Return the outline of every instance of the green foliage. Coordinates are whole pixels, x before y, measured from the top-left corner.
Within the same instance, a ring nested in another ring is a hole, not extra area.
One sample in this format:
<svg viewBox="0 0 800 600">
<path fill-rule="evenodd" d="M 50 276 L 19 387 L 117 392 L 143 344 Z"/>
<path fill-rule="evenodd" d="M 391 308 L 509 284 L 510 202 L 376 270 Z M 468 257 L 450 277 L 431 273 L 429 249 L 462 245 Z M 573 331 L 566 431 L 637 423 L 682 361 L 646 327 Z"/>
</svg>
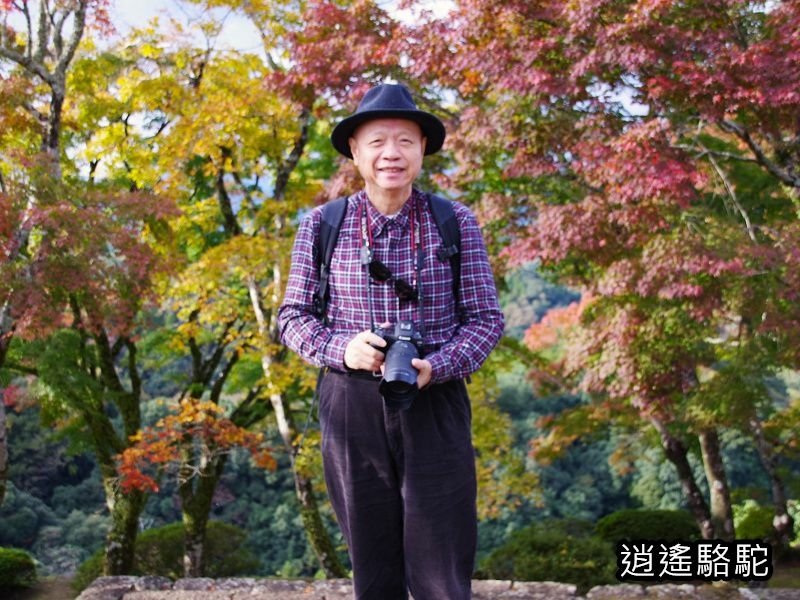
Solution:
<svg viewBox="0 0 800 600">
<path fill-rule="evenodd" d="M 18 413 L 14 412 L 8 415 L 9 441 L 9 479 L 15 482 L 18 489 L 50 503 L 54 507 L 58 507 L 59 503 L 50 501 L 56 487 L 60 485 L 75 485 L 91 472 L 93 463 L 86 455 L 73 454 L 68 447 L 68 442 L 50 428 L 42 427 L 44 418 L 41 409 L 31 407 Z M 80 503 L 71 507 L 81 506 Z"/>
<path fill-rule="evenodd" d="M 741 539 L 770 541 L 774 541 L 774 532 L 772 524 L 772 520 L 774 516 L 774 512 L 773 508 L 759 505 L 755 500 L 746 500 L 742 503 L 733 505 L 735 531 L 737 539 Z"/>
<path fill-rule="evenodd" d="M 691 514 L 682 510 L 666 510 L 624 509 L 608 515 L 599 520 L 595 527 L 595 531 L 601 539 L 614 543 L 625 539 L 630 540 L 641 539 L 674 541 L 695 539 L 699 537 L 699 530 Z"/>
<path fill-rule="evenodd" d="M 23 548 L 30 548 L 33 544 L 40 528 L 54 522 L 54 514 L 47 505 L 37 498 L 17 488 L 14 483 L 9 481 L 4 502 L 0 510 L 0 544 Z"/>
<path fill-rule="evenodd" d="M 144 531 L 137 537 L 135 549 L 135 565 L 132 575 L 156 575 L 177 579 L 183 576 L 184 570 L 183 564 L 184 532 L 183 524 L 179 522 Z M 218 521 L 209 521 L 206 531 L 206 576 L 215 578 L 251 575 L 258 571 L 260 566 L 259 559 L 245 547 L 246 532 L 235 526 Z M 80 591 L 102 574 L 103 564 L 103 553 L 101 549 L 79 567 L 74 583 L 76 591 Z"/>
<path fill-rule="evenodd" d="M 262 565 L 259 574 L 272 576 L 280 572 L 309 577 L 314 576 L 319 566 L 305 535 L 297 504 L 292 475 L 284 461 L 288 463 L 287 457 L 279 457 L 279 468 L 273 472 L 266 472 L 252 468 L 248 458 L 242 453 L 233 453 L 228 463 L 228 469 L 221 482 L 221 487 L 231 494 L 231 500 L 215 510 L 214 517 L 236 525 L 251 533 L 245 546 L 261 559 Z M 332 510 L 327 502 L 321 502 L 321 513 L 328 529 L 334 537 L 334 544 L 340 548 L 340 559 L 346 562 L 346 554 L 340 532 L 333 519 Z M 314 449 L 308 436 L 304 444 L 304 453 Z M 321 501 L 325 499 L 324 488 L 321 483 L 316 487 Z M 309 468 L 315 465 L 305 464 Z"/>
<path fill-rule="evenodd" d="M 593 586 L 615 583 L 616 559 L 611 544 L 591 535 L 591 523 L 574 520 L 554 520 L 535 524 L 513 534 L 505 544 L 493 552 L 481 563 L 478 574 L 479 578 L 531 581 L 554 581 L 576 584 L 579 593 L 584 593 Z"/>
<path fill-rule="evenodd" d="M 37 579 L 35 563 L 32 557 L 26 552 L 22 550 L 11 548 L 4 548 L 0 547 L 0 590 L 13 587 L 29 587 L 33 585 Z"/>
<path fill-rule="evenodd" d="M 217 521 L 209 521 L 206 532 L 206 577 L 225 577 L 252 573 L 259 568 L 259 560 L 242 547 L 247 536 L 246 532 L 232 525 Z M 136 570 L 146 574 L 167 576 L 175 579 L 183 575 L 183 553 L 184 531 L 182 523 L 174 523 L 164 527 L 148 530 L 140 534 L 136 543 Z"/>
<path fill-rule="evenodd" d="M 71 585 L 76 594 L 78 594 L 90 585 L 92 582 L 103 574 L 104 553 L 103 550 L 98 550 L 82 563 L 78 567 L 72 580 Z"/>
<path fill-rule="evenodd" d="M 636 501 L 637 505 L 653 509 L 677 510 L 683 506 L 683 496 L 678 478 L 674 466 L 669 461 L 665 460 L 663 450 L 657 447 L 645 449 L 634 462 L 635 475 L 630 488 L 630 495 Z M 700 474 L 702 469 L 694 455 L 690 455 L 689 460 L 696 474 Z M 700 477 L 699 484 L 704 487 L 705 480 Z"/>
</svg>

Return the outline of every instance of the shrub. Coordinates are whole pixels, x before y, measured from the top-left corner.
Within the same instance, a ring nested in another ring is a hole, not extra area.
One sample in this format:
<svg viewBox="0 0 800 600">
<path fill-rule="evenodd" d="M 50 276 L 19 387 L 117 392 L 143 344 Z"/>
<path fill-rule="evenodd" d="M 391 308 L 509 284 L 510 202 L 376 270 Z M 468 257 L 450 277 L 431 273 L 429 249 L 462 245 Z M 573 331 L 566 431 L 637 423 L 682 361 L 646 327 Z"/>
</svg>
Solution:
<svg viewBox="0 0 800 600">
<path fill-rule="evenodd" d="M 16 587 L 31 587 L 37 580 L 35 564 L 33 559 L 30 554 L 22 550 L 9 548 L 0 548 L 0 589 Z"/>
<path fill-rule="evenodd" d="M 79 565 L 71 582 L 72 589 L 78 594 L 86 588 L 97 578 L 103 575 L 104 550 L 102 549 L 97 551 L 82 563 Z"/>
<path fill-rule="evenodd" d="M 135 563 L 132 575 L 157 575 L 176 579 L 183 576 L 184 529 L 182 523 L 178 522 L 163 527 L 146 530 L 137 536 L 135 547 Z M 232 525 L 217 521 L 209 521 L 206 532 L 206 576 L 217 578 L 252 574 L 258 570 L 260 565 L 259 560 L 243 546 L 247 534 L 242 530 Z M 103 563 L 102 549 L 91 557 L 80 566 L 73 582 L 74 590 L 80 591 L 90 584 L 94 579 L 102 575 Z"/>
<path fill-rule="evenodd" d="M 600 519 L 595 526 L 595 532 L 601 539 L 614 543 L 623 540 L 634 540 L 639 539 L 672 541 L 697 539 L 699 535 L 699 530 L 691 514 L 686 511 L 678 510 L 661 510 L 625 509 L 610 514 Z"/>
<path fill-rule="evenodd" d="M 608 543 L 588 534 L 591 530 L 591 524 L 569 521 L 549 521 L 532 525 L 513 534 L 505 544 L 488 555 L 481 564 L 477 576 L 481 578 L 532 581 L 553 581 L 576 584 L 579 593 L 584 593 L 594 586 L 615 583 L 616 559 L 612 546 Z"/>
<path fill-rule="evenodd" d="M 226 577 L 245 574 L 251 574 L 259 568 L 259 560 L 243 547 L 247 533 L 232 525 L 217 521 L 209 521 L 206 533 L 206 562 L 205 575 L 209 577 Z M 166 576 L 175 579 L 183 576 L 184 529 L 182 523 L 174 523 L 163 527 L 145 531 L 138 537 L 136 545 L 136 570 L 142 574 Z"/>
<path fill-rule="evenodd" d="M 746 500 L 744 503 L 733 506 L 734 519 L 736 536 L 739 539 L 754 539 L 774 543 L 775 541 L 775 533 L 772 523 L 774 515 L 774 509 L 769 507 L 761 506 L 753 500 Z"/>
</svg>

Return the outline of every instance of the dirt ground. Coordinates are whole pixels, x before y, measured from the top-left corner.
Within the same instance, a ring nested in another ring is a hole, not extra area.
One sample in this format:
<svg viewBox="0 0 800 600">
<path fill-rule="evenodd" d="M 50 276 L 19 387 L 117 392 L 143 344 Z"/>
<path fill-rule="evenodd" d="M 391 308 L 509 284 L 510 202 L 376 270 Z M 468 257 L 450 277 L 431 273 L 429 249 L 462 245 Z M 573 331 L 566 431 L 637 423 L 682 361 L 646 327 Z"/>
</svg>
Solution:
<svg viewBox="0 0 800 600">
<path fill-rule="evenodd" d="M 1 590 L 0 595 L 5 600 L 72 600 L 77 595 L 72 589 L 70 585 L 71 579 L 64 577 L 48 577 L 42 579 L 32 588 L 10 590 Z"/>
</svg>

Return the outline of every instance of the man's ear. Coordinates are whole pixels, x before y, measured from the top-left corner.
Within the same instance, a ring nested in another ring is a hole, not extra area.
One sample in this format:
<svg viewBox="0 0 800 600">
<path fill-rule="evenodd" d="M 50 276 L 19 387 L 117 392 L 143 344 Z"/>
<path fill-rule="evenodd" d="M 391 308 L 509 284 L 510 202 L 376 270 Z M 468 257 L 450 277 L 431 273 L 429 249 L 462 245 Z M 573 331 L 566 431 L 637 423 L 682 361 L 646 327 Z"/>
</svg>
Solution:
<svg viewBox="0 0 800 600">
<path fill-rule="evenodd" d="M 348 140 L 349 147 L 354 160 L 357 154 L 357 145 L 356 140 L 352 137 L 351 136 Z"/>
<path fill-rule="evenodd" d="M 422 152 L 423 156 L 425 155 L 425 151 L 427 143 L 427 138 L 424 136 L 423 135 L 421 139 L 422 141 Z"/>
</svg>

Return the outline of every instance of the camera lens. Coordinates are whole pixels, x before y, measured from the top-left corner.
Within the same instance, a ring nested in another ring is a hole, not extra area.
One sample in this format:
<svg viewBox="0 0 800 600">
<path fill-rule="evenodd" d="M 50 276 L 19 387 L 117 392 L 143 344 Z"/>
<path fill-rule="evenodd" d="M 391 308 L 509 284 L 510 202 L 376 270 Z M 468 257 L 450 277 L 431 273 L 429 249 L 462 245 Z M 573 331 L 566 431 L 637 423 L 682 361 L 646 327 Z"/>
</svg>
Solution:
<svg viewBox="0 0 800 600">
<path fill-rule="evenodd" d="M 407 409 L 418 394 L 417 381 L 418 370 L 411 365 L 411 360 L 419 356 L 417 349 L 412 343 L 401 340 L 397 340 L 389 349 L 386 354 L 383 380 L 380 385 L 379 390 L 388 406 L 392 408 Z"/>
</svg>

